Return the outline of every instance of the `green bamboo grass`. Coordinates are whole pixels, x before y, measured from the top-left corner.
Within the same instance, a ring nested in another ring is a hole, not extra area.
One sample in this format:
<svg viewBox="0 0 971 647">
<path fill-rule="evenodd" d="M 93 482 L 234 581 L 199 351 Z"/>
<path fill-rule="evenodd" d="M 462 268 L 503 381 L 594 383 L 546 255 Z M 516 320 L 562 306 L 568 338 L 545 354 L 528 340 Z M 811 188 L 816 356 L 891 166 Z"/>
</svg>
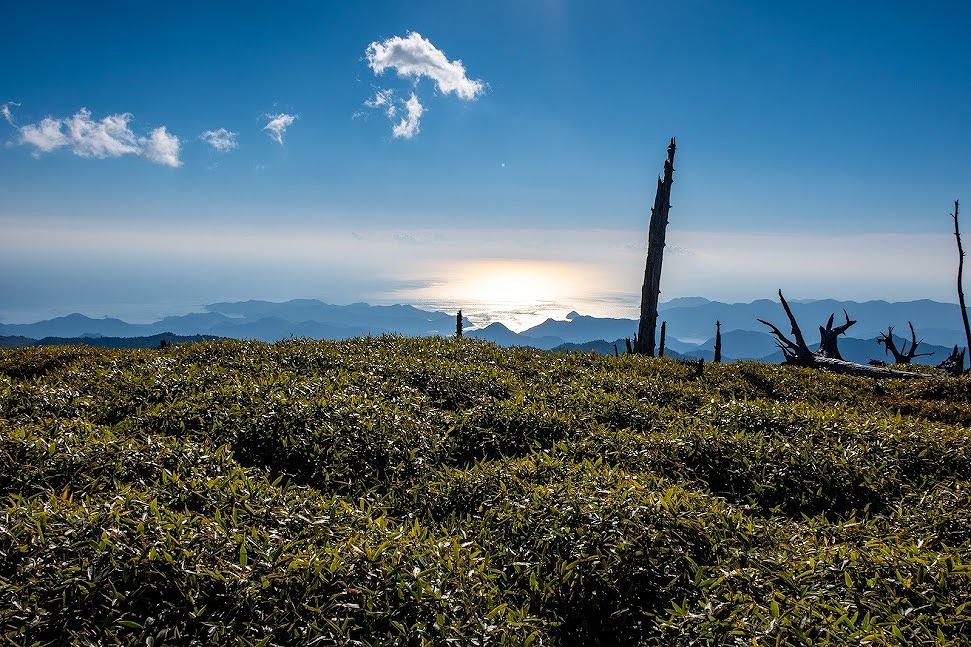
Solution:
<svg viewBox="0 0 971 647">
<path fill-rule="evenodd" d="M 139 645 L 642 644 L 971 645 L 971 380 L 945 377 L 884 383 L 789 367 L 739 363 L 707 366 L 699 380 L 673 360 L 504 349 L 474 340 L 383 337 L 334 343 L 300 340 L 272 344 L 224 341 L 149 351 L 56 347 L 0 351 L 0 636 L 10 645 L 114 644 Z"/>
</svg>

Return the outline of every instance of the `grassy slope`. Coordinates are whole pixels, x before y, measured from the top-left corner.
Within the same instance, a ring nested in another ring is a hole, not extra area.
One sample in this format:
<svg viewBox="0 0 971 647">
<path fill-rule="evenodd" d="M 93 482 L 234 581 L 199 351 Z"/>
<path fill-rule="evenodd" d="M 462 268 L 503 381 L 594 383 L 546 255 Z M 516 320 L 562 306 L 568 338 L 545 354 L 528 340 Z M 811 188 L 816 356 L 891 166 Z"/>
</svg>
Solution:
<svg viewBox="0 0 971 647">
<path fill-rule="evenodd" d="M 561 355 L 462 340 L 382 338 L 341 342 L 215 342 L 155 351 L 117 351 L 78 347 L 0 350 L 0 632 L 11 644 L 317 644 L 484 643 L 587 644 L 971 644 L 971 381 L 945 378 L 883 383 L 890 395 L 878 395 L 871 380 L 759 364 L 708 365 L 698 381 L 672 360 Z"/>
</svg>

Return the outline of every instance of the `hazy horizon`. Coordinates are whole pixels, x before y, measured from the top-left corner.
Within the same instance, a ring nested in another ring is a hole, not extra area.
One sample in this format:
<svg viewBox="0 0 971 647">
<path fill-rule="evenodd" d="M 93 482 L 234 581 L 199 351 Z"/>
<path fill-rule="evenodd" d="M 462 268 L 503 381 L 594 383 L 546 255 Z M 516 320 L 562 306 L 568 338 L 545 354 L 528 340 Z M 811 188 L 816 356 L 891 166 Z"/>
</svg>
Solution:
<svg viewBox="0 0 971 647">
<path fill-rule="evenodd" d="M 932 10 L 907 3 L 786 5 L 777 3 L 539 2 L 498 1 L 493 3 L 288 3 L 285 10 L 221 2 L 91 8 L 71 2 L 13 4 L 6 11 L 8 64 L 0 69 L 0 323 L 80 312 L 145 320 L 188 312 L 219 300 L 316 298 L 326 302 L 426 303 L 499 318 L 512 327 L 570 309 L 598 316 L 637 314 L 650 210 L 669 139 L 678 141 L 661 299 L 698 295 L 731 303 L 786 296 L 864 301 L 955 300 L 954 198 L 971 195 L 970 55 L 963 43 L 971 5 L 944 1 Z"/>
</svg>

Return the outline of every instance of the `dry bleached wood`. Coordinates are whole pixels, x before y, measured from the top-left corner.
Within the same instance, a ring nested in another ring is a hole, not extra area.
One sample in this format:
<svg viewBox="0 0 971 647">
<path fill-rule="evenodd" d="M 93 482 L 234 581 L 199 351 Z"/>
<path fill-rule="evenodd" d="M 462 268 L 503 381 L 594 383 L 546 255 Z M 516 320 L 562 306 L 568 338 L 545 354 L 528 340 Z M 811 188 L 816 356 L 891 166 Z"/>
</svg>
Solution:
<svg viewBox="0 0 971 647">
<path fill-rule="evenodd" d="M 820 327 L 821 335 L 825 332 L 831 336 L 828 340 L 822 337 L 820 350 L 815 353 L 809 350 L 798 324 L 780 289 L 779 297 L 791 325 L 792 340 L 784 335 L 778 327 L 762 319 L 757 320 L 769 327 L 776 338 L 777 345 L 783 352 L 786 362 L 794 365 L 824 369 L 844 374 L 867 377 L 882 378 L 926 378 L 928 374 L 914 373 L 849 362 L 836 357 L 823 355 L 824 352 L 839 354 L 835 339 L 855 322 L 846 315 L 846 323 L 836 328 L 832 328 L 833 316 L 831 316 L 826 328 Z M 827 350 L 823 348 L 825 341 L 831 341 L 833 347 Z"/>
</svg>

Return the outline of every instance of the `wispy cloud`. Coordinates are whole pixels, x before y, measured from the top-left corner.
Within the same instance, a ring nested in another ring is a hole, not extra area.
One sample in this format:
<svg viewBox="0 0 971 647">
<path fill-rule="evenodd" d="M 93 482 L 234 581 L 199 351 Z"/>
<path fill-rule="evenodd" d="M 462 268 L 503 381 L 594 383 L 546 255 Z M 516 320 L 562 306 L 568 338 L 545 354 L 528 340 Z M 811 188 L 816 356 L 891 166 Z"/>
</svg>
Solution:
<svg viewBox="0 0 971 647">
<path fill-rule="evenodd" d="M 410 32 L 406 38 L 396 36 L 380 42 L 372 42 L 368 47 L 366 53 L 367 61 L 374 73 L 379 75 L 389 68 L 395 69 L 400 77 L 426 77 L 433 80 L 441 92 L 445 94 L 454 93 L 463 100 L 472 100 L 485 91 L 485 83 L 480 80 L 468 79 L 464 65 L 461 60 L 449 61 L 445 54 L 417 32 Z"/>
<path fill-rule="evenodd" d="M 13 102 L 8 102 L 1 105 L 0 108 L 0 113 L 6 121 L 12 125 L 16 125 L 13 119 L 12 113 L 9 106 L 15 106 L 19 107 L 21 104 Z"/>
<path fill-rule="evenodd" d="M 413 92 L 405 105 L 406 114 L 399 123 L 394 126 L 392 130 L 392 134 L 394 138 L 400 138 L 411 139 L 419 132 L 420 118 L 424 112 L 424 108 Z"/>
<path fill-rule="evenodd" d="M 237 138 L 237 133 L 228 130 L 224 128 L 220 128 L 216 130 L 209 130 L 204 132 L 200 135 L 200 139 L 219 152 L 226 153 L 238 147 Z"/>
<path fill-rule="evenodd" d="M 265 115 L 270 121 L 262 129 L 268 131 L 268 135 L 275 141 L 283 146 L 283 137 L 286 131 L 294 122 L 298 117 L 298 115 L 292 115 L 284 113 L 274 115 L 270 114 Z"/>
<path fill-rule="evenodd" d="M 99 158 L 118 157 L 129 154 L 142 157 L 152 162 L 178 168 L 182 163 L 179 158 L 180 142 L 178 137 L 168 132 L 164 125 L 152 130 L 147 137 L 136 135 L 129 125 L 133 118 L 131 113 L 110 114 L 97 121 L 93 120 L 91 112 L 83 107 L 77 113 L 66 119 L 47 117 L 38 123 L 17 127 L 20 137 L 19 143 L 35 147 L 35 156 L 65 147 L 78 156 L 88 158 Z M 13 124 L 12 117 L 8 116 L 10 104 L 5 104 L 4 117 Z"/>
<path fill-rule="evenodd" d="M 423 232 L 419 234 L 401 232 L 393 234 L 392 238 L 397 242 L 409 245 L 436 245 L 447 241 L 446 237 L 440 233 L 429 233 Z"/>
<path fill-rule="evenodd" d="M 373 109 L 382 109 L 389 118 L 393 118 L 397 111 L 395 104 L 394 90 L 390 89 L 378 89 L 373 99 L 365 100 L 364 105 Z"/>
</svg>

